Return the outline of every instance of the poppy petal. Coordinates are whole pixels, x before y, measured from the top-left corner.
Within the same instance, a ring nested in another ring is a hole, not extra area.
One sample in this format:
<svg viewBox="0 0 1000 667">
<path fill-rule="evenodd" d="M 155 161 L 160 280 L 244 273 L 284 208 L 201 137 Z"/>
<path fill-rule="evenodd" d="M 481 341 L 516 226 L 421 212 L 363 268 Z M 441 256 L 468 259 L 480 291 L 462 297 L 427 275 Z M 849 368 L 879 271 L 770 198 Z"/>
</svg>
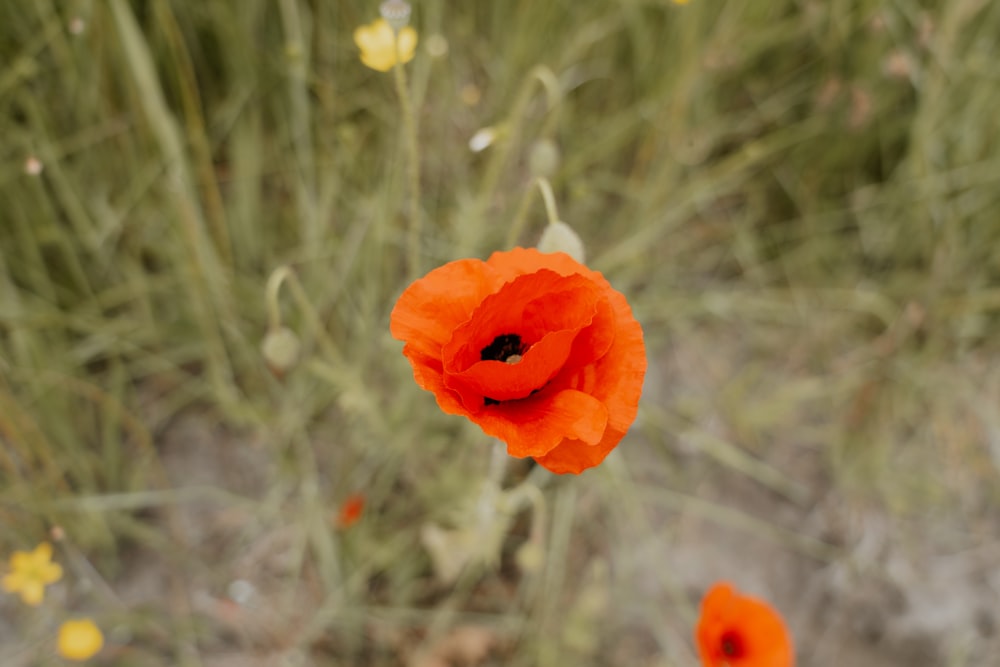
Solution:
<svg viewBox="0 0 1000 667">
<path fill-rule="evenodd" d="M 457 327 L 467 321 L 475 310 L 489 294 L 493 293 L 503 282 L 496 272 L 480 260 L 470 259 L 452 262 L 433 270 L 410 285 L 399 298 L 391 314 L 390 331 L 395 338 L 406 341 L 407 346 L 425 356 L 440 358 L 442 348 L 449 340 Z"/>
<path fill-rule="evenodd" d="M 602 296 L 595 309 L 595 314 L 590 325 L 581 331 L 574 340 L 568 368 L 582 367 L 595 362 L 608 352 L 616 338 L 617 320 L 614 310 L 606 296 Z"/>
<path fill-rule="evenodd" d="M 492 360 L 480 361 L 461 373 L 446 373 L 445 384 L 460 395 L 466 408 L 472 412 L 480 412 L 486 398 L 496 402 L 524 399 L 545 386 L 561 369 L 569 356 L 577 330 L 551 332 L 545 336 L 525 353 L 520 361 L 513 363 Z"/>
<path fill-rule="evenodd" d="M 404 348 L 404 353 L 410 361 L 413 368 L 414 379 L 419 386 L 433 393 L 440 409 L 445 413 L 471 417 L 471 411 L 465 408 L 458 394 L 454 392 L 445 385 L 444 375 L 440 359 L 421 354 L 407 345 Z"/>
<path fill-rule="evenodd" d="M 587 443 L 598 443 L 605 432 L 608 418 L 607 411 L 602 403 L 590 395 L 575 390 L 564 390 L 552 394 L 521 401 L 514 401 L 491 407 L 477 416 L 477 421 L 485 433 L 507 442 L 509 455 L 517 457 L 543 457 L 567 438 Z"/>
<path fill-rule="evenodd" d="M 755 598 L 742 595 L 728 583 L 716 583 L 703 598 L 701 615 L 695 634 L 703 664 L 707 667 L 722 667 L 727 664 L 742 667 L 793 667 L 795 662 L 791 637 L 780 615 L 768 604 Z M 738 640 L 739 656 L 727 655 L 725 644 L 734 640 Z"/>
<path fill-rule="evenodd" d="M 579 368 L 567 368 L 567 386 L 590 394 L 603 402 L 607 407 L 609 418 L 609 428 L 625 433 L 634 420 L 637 412 L 647 365 L 642 328 L 633 316 L 625 298 L 616 291 L 607 296 L 615 315 L 615 326 L 614 341 L 605 355 L 592 364 Z M 562 381 L 558 377 L 554 383 Z"/>
<path fill-rule="evenodd" d="M 537 462 L 551 472 L 558 474 L 572 473 L 577 474 L 588 468 L 599 465 L 618 444 L 624 436 L 625 432 L 607 428 L 601 440 L 595 444 L 590 444 L 578 440 L 566 439 L 545 455 L 536 458 Z"/>
<path fill-rule="evenodd" d="M 592 323 L 601 295 L 595 292 L 591 282 L 580 276 L 561 276 L 551 271 L 543 270 L 529 275 L 519 276 L 485 299 L 469 320 L 457 328 L 448 344 L 442 349 L 446 385 L 460 394 L 467 410 L 478 411 L 487 396 L 493 401 L 506 401 L 525 398 L 541 388 L 561 370 L 573 350 L 573 340 L 580 331 Z M 503 336 L 509 336 L 519 348 L 517 362 L 482 358 L 489 347 Z"/>
<path fill-rule="evenodd" d="M 461 372 L 482 359 L 480 353 L 497 335 L 515 333 L 528 345 L 532 345 L 548 332 L 571 329 L 578 330 L 590 324 L 595 314 L 596 305 L 601 295 L 586 278 L 577 275 L 563 276 L 548 270 L 541 270 L 532 274 L 518 276 L 505 284 L 494 294 L 485 297 L 474 311 L 462 322 L 452 328 L 453 332 L 444 351 L 447 369 Z"/>
<path fill-rule="evenodd" d="M 542 270 L 549 270 L 565 276 L 576 274 L 580 274 L 590 278 L 598 275 L 604 280 L 600 273 L 589 269 L 575 260 L 564 252 L 543 253 L 533 248 L 526 248 L 516 247 L 509 251 L 502 251 L 494 252 L 485 262 L 505 280 L 510 280 L 520 275 L 530 274 Z"/>
<path fill-rule="evenodd" d="M 615 312 L 617 323 L 615 341 L 607 354 L 595 363 L 596 377 L 594 394 L 609 407 L 609 427 L 626 432 L 635 419 L 647 367 L 643 332 L 624 296 L 616 291 L 609 295 L 609 300 Z"/>
</svg>

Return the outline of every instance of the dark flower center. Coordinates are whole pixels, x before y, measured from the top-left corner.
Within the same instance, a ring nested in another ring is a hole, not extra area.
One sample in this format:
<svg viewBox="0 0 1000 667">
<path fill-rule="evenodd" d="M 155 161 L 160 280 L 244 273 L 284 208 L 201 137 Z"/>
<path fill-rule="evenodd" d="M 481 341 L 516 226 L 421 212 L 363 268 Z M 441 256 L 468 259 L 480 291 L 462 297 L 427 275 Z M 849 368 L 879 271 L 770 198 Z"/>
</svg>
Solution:
<svg viewBox="0 0 1000 667">
<path fill-rule="evenodd" d="M 491 360 L 507 362 L 511 357 L 515 356 L 519 357 L 527 351 L 527 346 L 522 343 L 521 337 L 517 334 L 508 334 L 497 335 L 490 344 L 483 348 L 480 353 L 481 360 Z"/>
<path fill-rule="evenodd" d="M 521 337 L 517 334 L 502 334 L 495 337 L 492 342 L 481 350 L 480 355 L 482 361 L 488 360 L 501 361 L 508 363 L 516 363 L 520 361 L 522 356 L 527 350 L 529 346 L 523 344 Z M 498 405 L 501 401 L 488 397 L 484 397 L 484 405 Z"/>
<path fill-rule="evenodd" d="M 729 658 L 738 658 L 743 657 L 745 652 L 742 639 L 735 631 L 726 631 L 720 638 L 720 645 L 723 655 Z"/>
</svg>

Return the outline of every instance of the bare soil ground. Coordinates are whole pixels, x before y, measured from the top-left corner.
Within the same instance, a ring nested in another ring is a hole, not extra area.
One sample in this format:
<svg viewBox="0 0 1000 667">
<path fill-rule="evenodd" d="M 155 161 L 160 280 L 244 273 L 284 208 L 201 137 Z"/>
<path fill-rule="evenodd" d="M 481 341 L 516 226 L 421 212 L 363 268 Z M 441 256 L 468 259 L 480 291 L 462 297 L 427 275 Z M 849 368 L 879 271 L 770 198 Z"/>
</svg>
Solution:
<svg viewBox="0 0 1000 667">
<path fill-rule="evenodd" d="M 569 555 L 560 565 L 567 585 L 552 606 L 558 616 L 546 622 L 566 632 L 551 664 L 694 665 L 689 626 L 702 591 L 717 579 L 728 579 L 747 592 L 766 598 L 782 611 L 794 634 L 801 666 L 824 667 L 989 665 L 1000 652 L 1000 516 L 970 488 L 966 497 L 912 511 L 891 510 L 871 492 L 852 492 L 833 473 L 824 443 L 807 438 L 801 422 L 816 415 L 789 415 L 787 435 L 767 442 L 767 464 L 783 476 L 773 479 L 720 462 L 720 454 L 708 455 L 703 444 L 711 436 L 737 445 L 748 460 L 757 460 L 752 441 L 744 448 L 724 403 L 747 351 L 723 346 L 722 339 L 701 335 L 675 342 L 643 400 L 672 409 L 687 405 L 690 429 L 658 428 L 649 412 L 600 479 L 556 478 L 545 493 L 575 484 L 578 489 Z M 268 443 L 247 434 L 228 431 L 205 414 L 185 414 L 174 420 L 157 445 L 170 483 L 185 498 L 170 511 L 156 510 L 146 517 L 154 529 L 168 534 L 176 549 L 158 552 L 146 548 L 123 556 L 124 569 L 110 584 L 125 611 L 155 619 L 165 607 L 190 636 L 197 636 L 201 662 L 208 667 L 348 664 L 465 667 L 508 664 L 520 636 L 496 623 L 459 620 L 428 645 L 429 629 L 423 625 L 447 593 L 428 582 L 425 612 L 401 623 L 372 624 L 342 663 L 343 640 L 324 626 L 321 576 L 308 557 L 299 526 L 268 498 L 282 495 L 267 486 L 276 476 Z M 116 664 L 169 665 L 175 631 L 151 622 L 126 636 L 110 633 Z M 521 575 L 508 558 L 499 572 L 484 577 L 467 599 L 471 611 L 497 617 L 520 604 Z M 806 370 L 774 360 L 773 373 L 760 381 L 760 395 L 801 379 Z M 515 525 L 507 556 L 524 540 L 524 527 Z M 615 507 L 619 502 L 638 508 L 635 515 Z M 630 485 L 624 495 L 616 495 L 623 481 Z M 0 636 L 13 637 L 0 622 Z M 374 595 L 383 583 L 369 582 Z"/>
</svg>

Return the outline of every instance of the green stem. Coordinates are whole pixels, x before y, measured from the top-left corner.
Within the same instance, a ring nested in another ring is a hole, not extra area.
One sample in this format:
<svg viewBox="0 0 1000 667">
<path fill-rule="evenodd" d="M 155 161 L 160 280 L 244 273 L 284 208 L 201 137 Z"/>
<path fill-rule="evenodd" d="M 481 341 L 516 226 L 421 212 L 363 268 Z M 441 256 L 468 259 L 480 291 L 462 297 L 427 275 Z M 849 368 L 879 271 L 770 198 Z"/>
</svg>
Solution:
<svg viewBox="0 0 1000 667">
<path fill-rule="evenodd" d="M 552 187 L 547 179 L 543 177 L 536 178 L 536 184 L 540 191 L 543 198 L 548 218 L 550 225 L 560 220 Z"/>
<path fill-rule="evenodd" d="M 399 32 L 395 31 L 396 62 L 394 68 L 394 77 L 404 123 L 404 135 L 407 149 L 409 190 L 410 200 L 409 225 L 407 245 L 409 274 L 411 281 L 421 276 L 421 254 L 420 250 L 422 226 L 420 203 L 420 180 L 417 120 L 407 83 L 407 79 L 399 50 Z"/>
<path fill-rule="evenodd" d="M 513 246 L 522 232 L 527 220 L 527 215 L 530 201 L 531 189 L 525 192 L 508 234 L 506 246 Z M 560 220 L 553 191 L 551 185 L 545 177 L 539 177 L 535 181 L 543 199 L 550 225 Z"/>
<path fill-rule="evenodd" d="M 265 298 L 268 315 L 269 330 L 275 330 L 282 327 L 279 302 L 279 293 L 282 285 L 287 281 L 294 297 L 314 334 L 318 344 L 328 358 L 336 362 L 340 362 L 340 355 L 335 343 L 327 333 L 318 314 L 313 306 L 294 271 L 289 266 L 282 266 L 272 272 L 267 282 L 265 290 Z"/>
<path fill-rule="evenodd" d="M 479 192 L 475 214 L 476 219 L 494 201 L 494 195 L 504 168 L 514 150 L 519 144 L 521 129 L 526 116 L 528 107 L 534 96 L 536 85 L 540 83 L 545 92 L 548 112 L 555 110 L 561 101 L 562 95 L 559 79 L 551 69 L 543 64 L 533 67 L 523 82 L 507 119 L 501 126 L 508 128 L 508 135 L 493 155 L 487 167 Z"/>
<path fill-rule="evenodd" d="M 496 439 L 493 445 L 488 473 L 477 506 L 477 520 L 479 534 L 485 538 L 489 533 L 498 509 L 497 501 L 501 492 L 504 475 L 506 470 L 508 457 L 505 443 Z"/>
<path fill-rule="evenodd" d="M 543 546 L 546 530 L 546 502 L 544 494 L 529 478 L 507 493 L 507 499 L 513 513 L 526 505 L 530 505 L 532 509 L 532 515 L 530 531 L 530 540 L 539 546 Z"/>
</svg>

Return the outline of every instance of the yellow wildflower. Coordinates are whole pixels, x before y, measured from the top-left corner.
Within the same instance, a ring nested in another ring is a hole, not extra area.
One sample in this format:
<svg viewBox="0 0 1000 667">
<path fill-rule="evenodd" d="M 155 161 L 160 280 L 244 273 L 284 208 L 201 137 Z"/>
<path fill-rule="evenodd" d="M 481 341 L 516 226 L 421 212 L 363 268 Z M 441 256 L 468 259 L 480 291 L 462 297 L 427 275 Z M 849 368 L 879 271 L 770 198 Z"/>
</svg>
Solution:
<svg viewBox="0 0 1000 667">
<path fill-rule="evenodd" d="M 63 622 L 59 629 L 57 641 L 57 652 L 65 659 L 76 661 L 84 661 L 97 654 L 103 646 L 104 639 L 102 632 L 92 620 L 87 618 Z"/>
<path fill-rule="evenodd" d="M 386 20 L 381 18 L 368 25 L 364 25 L 357 28 L 354 33 L 354 40 L 361 51 L 361 60 L 366 66 L 381 72 L 389 71 L 397 63 L 397 51 L 394 42 L 394 33 L 393 29 Z M 411 27 L 407 26 L 398 31 L 398 49 L 399 61 L 404 64 L 413 59 L 417 43 L 417 32 Z"/>
<path fill-rule="evenodd" d="M 57 582 L 62 576 L 63 572 L 60 565 L 51 562 L 52 552 L 52 546 L 47 542 L 42 542 L 32 552 L 15 551 L 10 558 L 9 564 L 11 572 L 5 575 L 0 583 L 5 591 L 12 593 L 19 593 L 23 602 L 32 606 L 37 606 L 44 600 L 44 586 Z"/>
</svg>

